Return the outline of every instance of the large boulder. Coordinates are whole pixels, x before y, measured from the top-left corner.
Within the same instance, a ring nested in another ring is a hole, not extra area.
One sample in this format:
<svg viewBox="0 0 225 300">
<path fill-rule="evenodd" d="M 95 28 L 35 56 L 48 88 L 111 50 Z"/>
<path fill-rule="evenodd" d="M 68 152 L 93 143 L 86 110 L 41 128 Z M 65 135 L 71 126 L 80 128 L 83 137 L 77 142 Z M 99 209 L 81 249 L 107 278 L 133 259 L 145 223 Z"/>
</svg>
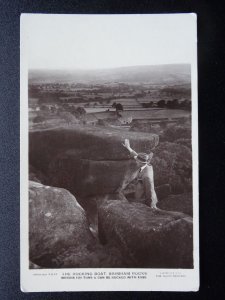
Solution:
<svg viewBox="0 0 225 300">
<path fill-rule="evenodd" d="M 111 128 L 93 127 L 76 125 L 76 127 L 60 128 L 31 131 L 29 138 L 29 153 L 30 163 L 35 168 L 39 170 L 45 175 L 47 179 L 44 183 L 49 185 L 62 187 L 67 189 L 78 197 L 85 197 L 102 194 L 111 194 L 116 190 L 132 164 L 129 153 L 122 145 L 125 138 L 129 138 L 133 148 L 137 151 L 148 152 L 158 144 L 158 136 L 145 133 L 130 132 Z"/>
<path fill-rule="evenodd" d="M 104 244 L 111 244 L 117 246 L 123 254 L 123 256 L 129 258 L 131 267 L 160 268 L 193 268 L 193 229 L 192 218 L 181 213 L 172 212 L 152 209 L 141 203 L 130 203 L 114 200 L 112 201 L 105 201 L 100 207 L 98 213 L 99 219 L 98 221 L 100 241 Z"/>
<path fill-rule="evenodd" d="M 123 160 L 119 161 L 115 160 L 104 160 L 102 161 L 78 158 L 75 154 L 65 153 L 52 160 L 49 165 L 48 174 L 52 185 L 64 187 L 69 190 L 79 198 L 82 198 L 97 195 L 97 196 L 109 194 L 113 194 L 125 178 L 127 177 L 137 168 L 134 160 Z"/>
<path fill-rule="evenodd" d="M 36 182 L 30 181 L 29 188 L 29 236 L 30 268 L 34 269 L 39 268 L 101 268 L 126 266 L 126 261 L 122 256 L 118 248 L 105 246 L 100 245 L 98 241 L 91 233 L 85 212 L 72 195 L 67 190 L 43 185 Z"/>
<path fill-rule="evenodd" d="M 80 248 L 93 243 L 93 238 L 90 231 L 85 212 L 75 199 L 67 190 L 46 186 L 36 182 L 30 181 L 29 188 L 29 238 L 30 260 L 39 266 L 46 267 L 56 266 L 55 257 L 62 253 L 69 247 Z"/>
<path fill-rule="evenodd" d="M 34 167 L 38 167 L 44 171 L 46 170 L 46 166 L 52 158 L 59 154 L 69 150 L 79 158 L 94 160 L 117 160 L 128 159 L 129 155 L 126 149 L 121 144 L 124 140 L 126 138 L 130 139 L 131 145 L 138 151 L 147 152 L 158 144 L 158 136 L 153 134 L 135 132 L 131 132 L 124 130 L 120 130 L 112 128 L 108 128 L 76 125 L 76 127 L 68 127 L 40 130 L 32 130 L 29 134 L 29 143 L 30 159 L 31 163 Z M 39 160 L 40 165 L 37 165 L 37 160 Z"/>
</svg>

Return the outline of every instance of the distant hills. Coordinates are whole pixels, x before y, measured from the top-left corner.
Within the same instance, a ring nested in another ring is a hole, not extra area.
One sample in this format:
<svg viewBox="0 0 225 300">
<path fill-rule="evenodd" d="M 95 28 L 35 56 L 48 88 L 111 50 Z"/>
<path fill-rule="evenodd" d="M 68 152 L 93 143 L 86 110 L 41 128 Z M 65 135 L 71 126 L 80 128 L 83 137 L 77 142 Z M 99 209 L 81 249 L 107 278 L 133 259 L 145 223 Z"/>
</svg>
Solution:
<svg viewBox="0 0 225 300">
<path fill-rule="evenodd" d="M 118 83 L 137 84 L 142 83 L 153 84 L 157 85 L 158 84 L 174 85 L 179 84 L 191 84 L 191 65 L 187 64 L 170 64 L 166 65 L 137 66 L 124 67 L 108 69 L 84 70 L 29 70 L 29 84 L 56 83 L 73 83 L 96 84 L 107 84 Z"/>
</svg>

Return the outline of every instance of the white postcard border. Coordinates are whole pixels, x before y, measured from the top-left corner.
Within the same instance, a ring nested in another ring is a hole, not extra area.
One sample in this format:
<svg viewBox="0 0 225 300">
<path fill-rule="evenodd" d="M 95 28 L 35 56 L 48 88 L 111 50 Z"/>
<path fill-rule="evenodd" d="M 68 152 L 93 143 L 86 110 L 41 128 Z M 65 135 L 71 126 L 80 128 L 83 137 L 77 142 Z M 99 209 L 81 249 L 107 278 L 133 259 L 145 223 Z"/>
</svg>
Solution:
<svg viewBox="0 0 225 300">
<path fill-rule="evenodd" d="M 21 276 L 21 290 L 25 292 L 70 291 L 197 291 L 199 288 L 199 220 L 198 165 L 198 123 L 197 78 L 197 19 L 195 14 L 181 14 L 181 16 L 189 16 L 193 21 L 195 30 L 190 33 L 193 37 L 193 50 L 191 63 L 192 93 L 192 139 L 193 161 L 193 209 L 194 233 L 193 237 L 194 243 L 194 269 L 101 269 L 79 269 L 29 269 L 28 220 L 28 205 L 29 201 L 28 196 L 28 67 L 28 54 L 26 28 L 29 24 L 27 21 L 31 14 L 22 14 L 21 18 L 20 55 L 20 140 L 20 236 L 21 240 L 20 247 L 21 268 L 20 272 Z M 130 272 L 132 276 L 137 276 L 132 279 L 125 278 L 105 279 L 101 277 L 108 276 L 110 272 L 116 273 L 118 272 L 123 273 Z M 91 273 L 94 279 L 86 279 L 79 273 Z M 62 17 L 67 17 L 67 15 L 59 15 Z M 147 276 L 143 280 L 141 276 Z M 157 15 L 163 17 L 164 15 Z M 104 271 L 106 274 L 102 275 Z"/>
</svg>

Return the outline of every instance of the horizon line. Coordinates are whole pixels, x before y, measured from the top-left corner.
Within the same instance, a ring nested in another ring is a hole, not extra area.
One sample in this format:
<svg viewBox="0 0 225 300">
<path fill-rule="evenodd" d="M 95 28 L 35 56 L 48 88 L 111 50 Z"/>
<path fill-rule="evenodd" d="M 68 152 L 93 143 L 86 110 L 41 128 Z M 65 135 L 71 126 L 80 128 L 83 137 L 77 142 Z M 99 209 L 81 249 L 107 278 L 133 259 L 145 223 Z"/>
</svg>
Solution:
<svg viewBox="0 0 225 300">
<path fill-rule="evenodd" d="M 141 67 L 162 66 L 181 65 L 187 65 L 191 66 L 191 63 L 185 62 L 181 63 L 165 63 L 157 64 L 135 65 L 131 65 L 112 67 L 93 68 L 41 68 L 28 68 L 28 71 L 91 71 L 115 69 L 119 69 L 133 67 Z"/>
</svg>

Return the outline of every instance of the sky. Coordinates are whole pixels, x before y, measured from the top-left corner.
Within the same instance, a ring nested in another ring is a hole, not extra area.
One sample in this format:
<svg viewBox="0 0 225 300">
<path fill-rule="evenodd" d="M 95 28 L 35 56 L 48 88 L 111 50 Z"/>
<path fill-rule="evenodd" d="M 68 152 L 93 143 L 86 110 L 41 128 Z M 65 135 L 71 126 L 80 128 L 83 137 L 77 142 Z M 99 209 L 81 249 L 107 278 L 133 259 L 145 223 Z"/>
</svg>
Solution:
<svg viewBox="0 0 225 300">
<path fill-rule="evenodd" d="M 187 63 L 191 63 L 196 56 L 196 14 L 132 15 L 71 15 L 23 14 L 21 18 L 21 57 L 27 62 L 29 69 L 94 69 L 111 68 L 128 66 Z"/>
</svg>

